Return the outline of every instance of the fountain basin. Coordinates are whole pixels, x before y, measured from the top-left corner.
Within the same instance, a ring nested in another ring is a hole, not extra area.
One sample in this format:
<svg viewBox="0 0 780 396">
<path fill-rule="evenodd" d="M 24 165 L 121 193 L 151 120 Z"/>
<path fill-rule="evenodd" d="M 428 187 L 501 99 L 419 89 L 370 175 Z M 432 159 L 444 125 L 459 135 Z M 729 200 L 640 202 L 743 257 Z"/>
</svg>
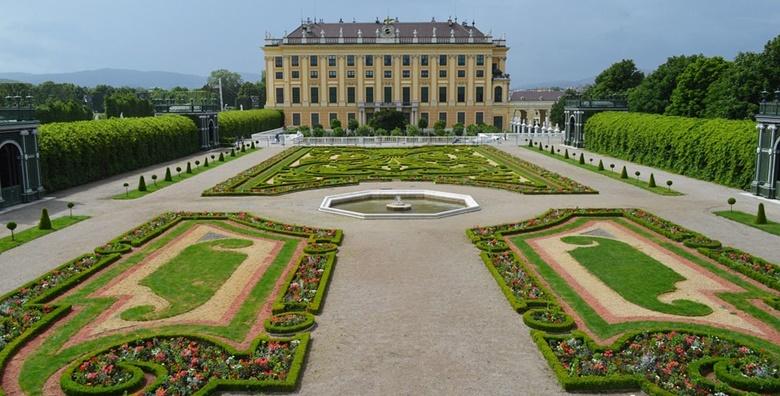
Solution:
<svg viewBox="0 0 780 396">
<path fill-rule="evenodd" d="M 480 210 L 479 204 L 469 195 L 429 190 L 376 189 L 326 196 L 322 202 L 319 211 L 356 218 L 363 219 L 436 219 Z"/>
</svg>

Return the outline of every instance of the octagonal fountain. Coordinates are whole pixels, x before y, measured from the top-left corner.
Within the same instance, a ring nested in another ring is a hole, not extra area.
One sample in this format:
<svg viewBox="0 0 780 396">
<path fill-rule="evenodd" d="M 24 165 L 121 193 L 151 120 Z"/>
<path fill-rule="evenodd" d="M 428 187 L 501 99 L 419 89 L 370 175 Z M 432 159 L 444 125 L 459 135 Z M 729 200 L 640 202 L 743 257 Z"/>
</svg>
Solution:
<svg viewBox="0 0 780 396">
<path fill-rule="evenodd" d="M 321 203 L 319 210 L 325 212 L 362 219 L 436 219 L 479 210 L 481 206 L 469 195 L 429 190 L 376 189 L 326 196 Z"/>
</svg>

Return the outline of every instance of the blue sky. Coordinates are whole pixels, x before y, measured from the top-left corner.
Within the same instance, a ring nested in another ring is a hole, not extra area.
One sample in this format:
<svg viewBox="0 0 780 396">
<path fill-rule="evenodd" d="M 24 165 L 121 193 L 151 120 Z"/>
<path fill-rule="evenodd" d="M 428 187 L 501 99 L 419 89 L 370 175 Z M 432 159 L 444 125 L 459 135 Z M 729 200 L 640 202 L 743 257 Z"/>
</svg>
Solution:
<svg viewBox="0 0 780 396">
<path fill-rule="evenodd" d="M 671 55 L 700 53 L 730 58 L 742 51 L 759 51 L 768 40 L 780 33 L 780 0 L 525 0 L 433 1 L 407 0 L 381 1 L 276 1 L 226 0 L 222 1 L 180 0 L 36 0 L 32 1 L 0 0 L 0 71 L 41 73 L 73 71 L 105 67 L 173 71 L 204 75 L 216 68 L 258 73 L 262 67 L 262 43 L 267 31 L 278 37 L 297 26 L 302 16 L 322 18 L 327 21 L 373 20 L 388 15 L 405 21 L 439 19 L 446 20 L 449 15 L 476 22 L 478 27 L 497 36 L 505 35 L 511 48 L 508 71 L 512 76 L 513 86 L 552 80 L 576 80 L 593 76 L 610 64 L 623 58 L 633 58 L 641 69 L 653 69 Z"/>
</svg>

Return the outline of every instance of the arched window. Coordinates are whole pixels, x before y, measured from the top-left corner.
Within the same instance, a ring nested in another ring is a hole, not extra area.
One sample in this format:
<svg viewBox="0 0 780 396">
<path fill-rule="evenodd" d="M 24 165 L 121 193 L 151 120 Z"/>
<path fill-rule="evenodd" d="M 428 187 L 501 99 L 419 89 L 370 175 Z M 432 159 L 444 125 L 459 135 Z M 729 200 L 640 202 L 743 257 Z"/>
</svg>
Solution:
<svg viewBox="0 0 780 396">
<path fill-rule="evenodd" d="M 501 103 L 503 100 L 503 90 L 501 86 L 497 86 L 494 90 L 494 102 L 497 103 Z"/>
</svg>

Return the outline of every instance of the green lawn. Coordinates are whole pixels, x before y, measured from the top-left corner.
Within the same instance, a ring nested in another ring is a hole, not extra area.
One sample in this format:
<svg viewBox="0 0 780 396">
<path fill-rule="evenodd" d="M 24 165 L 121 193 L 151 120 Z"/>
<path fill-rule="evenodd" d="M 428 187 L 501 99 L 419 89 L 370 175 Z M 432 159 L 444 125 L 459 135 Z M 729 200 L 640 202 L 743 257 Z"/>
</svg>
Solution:
<svg viewBox="0 0 780 396">
<path fill-rule="evenodd" d="M 628 178 L 624 179 L 620 177 L 621 173 L 619 168 L 615 168 L 615 170 L 611 170 L 608 163 L 603 164 L 605 168 L 604 170 L 599 170 L 597 164 L 586 163 L 580 164 L 578 158 L 572 155 L 567 160 L 563 154 L 553 154 L 546 150 L 540 150 L 524 145 L 523 147 L 527 149 L 562 161 L 600 174 L 622 182 L 627 183 L 646 190 L 660 195 L 671 196 L 679 196 L 684 194 L 665 186 L 666 180 L 656 180 L 656 187 L 649 187 L 648 182 L 637 178 L 632 171 L 628 171 Z"/>
<path fill-rule="evenodd" d="M 756 215 L 738 211 L 716 211 L 714 214 L 743 224 L 772 234 L 780 236 L 780 223 L 769 221 L 765 224 L 755 224 Z"/>
<path fill-rule="evenodd" d="M 233 157 L 228 154 L 224 154 L 224 161 L 218 161 L 218 154 L 214 154 L 214 159 L 210 158 L 212 154 L 208 154 L 209 163 L 208 167 L 204 166 L 205 161 L 201 161 L 200 166 L 195 167 L 194 160 L 190 161 L 192 173 L 186 173 L 186 161 L 180 165 L 175 165 L 168 167 L 171 169 L 172 181 L 164 181 L 165 171 L 163 170 L 161 174 L 157 174 L 158 178 L 156 182 L 151 179 L 151 174 L 144 175 L 147 191 L 140 191 L 137 189 L 138 185 L 138 178 L 130 183 L 129 191 L 118 194 L 112 197 L 112 199 L 121 200 L 128 200 L 140 198 L 144 196 L 209 170 L 253 152 L 260 150 L 259 148 L 253 149 L 249 148 L 245 152 L 235 151 L 236 156 Z M 176 171 L 176 166 L 180 166 L 183 170 L 178 175 Z"/>
<path fill-rule="evenodd" d="M 243 239 L 225 239 L 195 244 L 187 247 L 178 255 L 141 281 L 141 285 L 149 287 L 153 292 L 170 303 L 169 307 L 154 313 L 154 308 L 149 305 L 138 306 L 123 312 L 121 317 L 126 320 L 153 320 L 175 316 L 190 311 L 208 301 L 246 258 L 246 254 L 228 250 L 251 246 L 253 242 Z"/>
<path fill-rule="evenodd" d="M 675 283 L 685 280 L 682 276 L 663 264 L 623 242 L 611 239 L 587 236 L 570 236 L 560 239 L 566 243 L 580 246 L 569 253 L 590 272 L 628 301 L 654 311 L 675 315 L 692 316 L 702 316 L 712 313 L 712 309 L 705 305 L 688 300 L 676 300 L 669 304 L 659 301 L 658 296 L 676 290 Z"/>
<path fill-rule="evenodd" d="M 89 218 L 89 216 L 64 216 L 52 220 L 52 229 L 48 230 L 40 230 L 36 225 L 30 228 L 19 232 L 15 232 L 13 241 L 10 235 L 0 239 L 0 253 L 11 249 L 56 231 L 67 227 Z"/>
</svg>

